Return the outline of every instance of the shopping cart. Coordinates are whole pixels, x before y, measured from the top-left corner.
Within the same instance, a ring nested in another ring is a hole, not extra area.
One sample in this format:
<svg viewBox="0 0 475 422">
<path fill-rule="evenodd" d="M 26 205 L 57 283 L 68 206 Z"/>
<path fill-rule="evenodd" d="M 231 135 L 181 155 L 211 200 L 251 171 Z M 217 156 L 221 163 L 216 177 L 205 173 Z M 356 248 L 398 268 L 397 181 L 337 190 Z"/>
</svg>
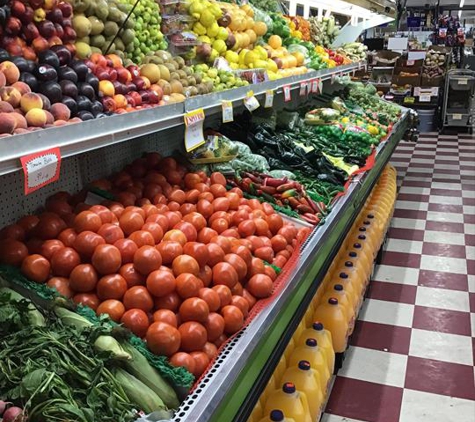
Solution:
<svg viewBox="0 0 475 422">
<path fill-rule="evenodd" d="M 473 127 L 475 123 L 475 71 L 463 69 L 454 69 L 448 71 L 446 77 L 446 84 L 444 93 L 443 112 L 443 126 L 442 131 L 447 127 L 464 127 L 468 128 L 470 133 L 473 133 Z"/>
</svg>

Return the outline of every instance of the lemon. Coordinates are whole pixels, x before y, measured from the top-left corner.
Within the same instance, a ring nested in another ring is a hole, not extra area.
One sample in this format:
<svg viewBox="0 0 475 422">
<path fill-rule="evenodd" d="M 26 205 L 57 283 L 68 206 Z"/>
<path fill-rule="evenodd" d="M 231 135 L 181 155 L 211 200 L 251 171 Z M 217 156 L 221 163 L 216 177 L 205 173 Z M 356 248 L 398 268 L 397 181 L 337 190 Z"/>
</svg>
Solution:
<svg viewBox="0 0 475 422">
<path fill-rule="evenodd" d="M 229 64 L 231 69 L 235 70 L 239 69 L 239 67 L 238 63 L 232 62 Z"/>
<path fill-rule="evenodd" d="M 215 21 L 216 23 L 216 19 L 212 12 L 208 9 L 204 9 L 200 16 L 200 21 L 199 21 L 204 27 L 209 28 Z"/>
<path fill-rule="evenodd" d="M 217 50 L 213 48 L 210 55 L 209 60 L 210 62 L 216 60 L 219 56 L 219 52 Z"/>
<path fill-rule="evenodd" d="M 254 66 L 255 68 L 259 68 L 266 69 L 267 67 L 267 61 L 258 59 L 254 62 Z"/>
<path fill-rule="evenodd" d="M 222 53 L 226 51 L 226 45 L 224 41 L 219 39 L 217 40 L 215 40 L 212 44 L 213 49 L 217 51 L 218 53 Z"/>
<path fill-rule="evenodd" d="M 239 56 L 236 52 L 228 50 L 225 55 L 226 60 L 231 64 L 234 63 L 238 63 L 239 61 Z"/>
<path fill-rule="evenodd" d="M 229 34 L 226 28 L 222 27 L 219 27 L 216 37 L 218 39 L 226 41 L 228 38 Z"/>
<path fill-rule="evenodd" d="M 194 32 L 199 35 L 206 35 L 206 28 L 199 22 L 198 22 L 194 24 L 193 29 Z"/>
<path fill-rule="evenodd" d="M 215 20 L 207 29 L 207 35 L 214 38 L 217 36 L 220 29 L 220 28 L 217 22 Z"/>
<path fill-rule="evenodd" d="M 276 72 L 278 71 L 278 67 L 276 63 L 276 62 L 271 59 L 268 59 L 267 61 L 267 65 L 266 67 L 269 72 Z"/>
<path fill-rule="evenodd" d="M 246 55 L 249 51 L 249 50 L 244 48 L 244 50 L 243 48 L 239 54 L 239 61 L 240 63 L 244 63 L 244 59 Z"/>
<path fill-rule="evenodd" d="M 244 63 L 247 65 L 254 63 L 258 60 L 259 60 L 259 55 L 253 51 L 248 51 L 245 55 Z"/>
<path fill-rule="evenodd" d="M 267 51 L 261 46 L 256 46 L 254 49 L 254 51 L 258 54 L 260 59 L 262 60 L 266 60 L 268 57 Z"/>
</svg>

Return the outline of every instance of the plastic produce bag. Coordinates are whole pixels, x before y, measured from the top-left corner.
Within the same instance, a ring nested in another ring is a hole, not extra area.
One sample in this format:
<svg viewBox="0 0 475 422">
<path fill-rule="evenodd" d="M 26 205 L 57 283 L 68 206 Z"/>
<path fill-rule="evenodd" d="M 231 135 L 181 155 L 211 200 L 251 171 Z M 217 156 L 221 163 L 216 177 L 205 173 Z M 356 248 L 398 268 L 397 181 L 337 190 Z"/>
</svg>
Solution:
<svg viewBox="0 0 475 422">
<path fill-rule="evenodd" d="M 237 147 L 238 149 L 237 154 L 237 158 L 239 158 L 241 156 L 252 154 L 251 148 L 246 144 L 242 142 L 236 141 L 234 141 L 234 143 Z"/>
<path fill-rule="evenodd" d="M 306 113 L 305 118 L 305 123 L 309 125 L 323 125 L 337 122 L 341 115 L 339 111 L 332 108 L 318 108 Z"/>
<path fill-rule="evenodd" d="M 298 113 L 296 112 L 288 112 L 284 110 L 285 111 L 279 112 L 277 119 L 277 127 L 279 128 L 292 130 L 297 127 L 300 123 L 300 117 Z"/>
<path fill-rule="evenodd" d="M 296 177 L 297 176 L 293 173 L 289 171 L 285 170 L 273 170 L 269 172 L 270 173 L 268 174 L 277 179 L 280 179 L 286 177 L 291 180 L 294 180 Z"/>
<path fill-rule="evenodd" d="M 238 149 L 234 142 L 218 132 L 210 131 L 206 132 L 207 139 L 204 145 L 188 153 L 188 159 L 197 164 L 215 163 L 229 161 L 237 155 Z"/>
</svg>

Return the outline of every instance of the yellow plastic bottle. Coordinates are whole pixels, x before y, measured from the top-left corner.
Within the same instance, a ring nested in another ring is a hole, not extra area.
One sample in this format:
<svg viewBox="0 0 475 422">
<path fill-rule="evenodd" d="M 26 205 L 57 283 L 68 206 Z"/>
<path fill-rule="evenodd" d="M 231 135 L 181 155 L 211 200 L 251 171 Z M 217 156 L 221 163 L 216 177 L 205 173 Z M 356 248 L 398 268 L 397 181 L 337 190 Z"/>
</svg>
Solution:
<svg viewBox="0 0 475 422">
<path fill-rule="evenodd" d="M 326 388 L 323 393 L 320 381 L 320 377 L 316 370 L 312 368 L 310 362 L 306 360 L 300 360 L 297 366 L 288 367 L 283 378 L 288 382 L 295 384 L 297 391 L 305 393 L 308 399 L 308 403 L 312 421 L 317 421 L 321 411 L 321 408 L 324 402 L 324 392 L 326 393 Z"/>
<path fill-rule="evenodd" d="M 342 273 L 347 273 L 349 281 L 353 286 L 355 291 L 360 295 L 364 292 L 365 288 L 368 278 L 368 276 L 361 266 L 354 265 L 352 261 L 344 261 L 340 267 L 339 275 L 341 276 Z"/>
<path fill-rule="evenodd" d="M 263 416 L 263 412 L 262 399 L 260 398 L 257 402 L 248 420 L 248 422 L 252 421 L 255 422 L 260 420 Z"/>
<path fill-rule="evenodd" d="M 326 292 L 323 298 L 323 301 L 327 301 L 333 297 L 337 298 L 346 315 L 349 327 L 350 333 L 351 334 L 353 330 L 355 322 L 355 305 L 351 296 L 347 293 L 342 284 L 334 284 L 331 289 Z"/>
<path fill-rule="evenodd" d="M 321 304 L 317 309 L 314 315 L 314 319 L 322 322 L 325 328 L 329 330 L 332 334 L 333 348 L 336 353 L 341 353 L 346 350 L 349 325 L 345 314 L 341 306 L 336 298 L 331 298 L 326 302 Z"/>
<path fill-rule="evenodd" d="M 268 382 L 261 395 L 260 399 L 264 404 L 271 392 L 273 392 L 280 384 L 281 383 L 276 381 L 280 381 L 280 378 L 276 379 L 275 373 L 273 374 L 272 374 Z"/>
<path fill-rule="evenodd" d="M 275 409 L 271 411 L 269 415 L 260 420 L 259 422 L 295 422 L 295 420 L 291 418 L 285 417 L 283 412 L 279 409 Z"/>
<path fill-rule="evenodd" d="M 275 409 L 279 409 L 287 416 L 291 418 L 296 422 L 313 422 L 311 417 L 307 398 L 305 393 L 298 391 L 293 383 L 287 382 L 283 384 L 282 388 L 271 393 L 264 407 L 264 414 L 270 414 L 271 411 Z"/>
<path fill-rule="evenodd" d="M 348 253 L 355 252 L 359 255 L 358 256 L 359 261 L 361 261 L 364 266 L 368 265 L 371 269 L 373 268 L 374 260 L 372 253 L 373 252 L 368 249 L 370 248 L 365 248 L 359 241 L 355 241 L 348 250 L 350 252 Z"/>
<path fill-rule="evenodd" d="M 280 380 L 282 377 L 287 367 L 287 362 L 285 356 L 282 356 L 274 371 L 274 379 L 276 380 Z"/>
<path fill-rule="evenodd" d="M 325 360 L 327 363 L 328 370 L 330 375 L 334 372 L 335 357 L 335 353 L 333 347 L 332 337 L 330 331 L 325 329 L 323 324 L 319 321 L 315 321 L 310 328 L 306 329 L 301 335 L 296 344 L 297 347 L 306 345 L 308 339 L 315 339 L 319 348 L 325 356 Z"/>
<path fill-rule="evenodd" d="M 346 272 L 341 272 L 337 280 L 335 280 L 335 284 L 339 284 L 342 285 L 348 297 L 351 301 L 353 305 L 354 314 L 356 318 L 356 316 L 363 300 L 360 294 L 361 292 L 357 290 Z"/>
<path fill-rule="evenodd" d="M 326 396 L 328 385 L 331 375 L 328 369 L 328 366 L 326 361 L 326 357 L 322 349 L 319 348 L 317 340 L 313 338 L 308 338 L 303 346 L 296 348 L 289 362 L 289 368 L 293 367 L 297 367 L 300 361 L 308 361 L 318 377 L 318 381 L 321 389 L 322 397 Z M 282 380 L 287 381 L 285 378 L 287 370 Z"/>
<path fill-rule="evenodd" d="M 289 358 L 295 347 L 295 342 L 294 338 L 291 338 L 284 352 L 284 356 L 285 356 L 287 363 L 289 359 Z"/>
</svg>

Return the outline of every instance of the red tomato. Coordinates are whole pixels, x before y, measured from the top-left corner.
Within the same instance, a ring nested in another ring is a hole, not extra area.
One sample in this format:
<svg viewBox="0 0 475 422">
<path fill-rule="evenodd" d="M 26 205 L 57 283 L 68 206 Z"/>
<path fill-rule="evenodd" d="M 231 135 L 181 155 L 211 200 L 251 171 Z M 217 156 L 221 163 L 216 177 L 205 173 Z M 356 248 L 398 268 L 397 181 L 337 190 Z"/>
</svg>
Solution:
<svg viewBox="0 0 475 422">
<path fill-rule="evenodd" d="M 200 270 L 200 267 L 196 259 L 188 255 L 183 254 L 183 255 L 178 256 L 173 260 L 172 267 L 175 276 L 185 273 L 189 273 L 197 276 Z"/>
<path fill-rule="evenodd" d="M 178 309 L 181 303 L 181 299 L 179 295 L 175 292 L 173 292 L 169 294 L 168 295 L 157 298 L 154 299 L 155 307 L 155 309 L 166 309 L 170 310 L 174 312 L 178 311 Z"/>
<path fill-rule="evenodd" d="M 259 248 L 264 247 L 264 243 L 262 239 L 257 236 L 256 236 L 253 235 L 246 238 L 251 242 L 252 245 L 251 250 L 254 251 Z"/>
<path fill-rule="evenodd" d="M 179 210 L 183 216 L 196 212 L 196 207 L 194 204 L 186 203 L 185 203 L 180 206 Z"/>
<path fill-rule="evenodd" d="M 159 184 L 153 183 L 149 183 L 144 187 L 143 196 L 149 201 L 153 200 L 153 199 L 157 194 L 161 194 L 162 192 L 162 188 Z"/>
<path fill-rule="evenodd" d="M 183 352 L 178 352 L 171 356 L 169 361 L 171 365 L 175 366 L 176 367 L 183 367 L 189 371 L 187 372 L 194 373 L 196 369 L 195 360 L 190 354 Z"/>
<path fill-rule="evenodd" d="M 272 279 L 268 275 L 262 274 L 256 274 L 248 280 L 247 288 L 252 295 L 258 298 L 265 298 L 271 296 L 272 292 L 273 284 Z"/>
<path fill-rule="evenodd" d="M 125 293 L 123 297 L 123 302 L 126 309 L 140 309 L 145 312 L 149 312 L 153 309 L 154 303 L 153 299 L 149 292 L 147 288 L 143 286 L 135 286 L 128 289 Z"/>
<path fill-rule="evenodd" d="M 239 227 L 240 223 L 241 223 L 247 220 L 251 221 L 253 220 L 249 220 L 249 214 L 246 210 L 242 209 L 239 209 L 233 214 L 232 219 L 232 224 Z"/>
<path fill-rule="evenodd" d="M 245 319 L 248 315 L 249 307 L 249 303 L 246 299 L 239 295 L 233 295 L 232 297 L 231 304 L 239 308 L 243 314 L 243 315 Z"/>
<path fill-rule="evenodd" d="M 274 252 L 272 248 L 270 247 L 265 246 L 255 250 L 254 253 L 255 257 L 259 258 L 269 263 L 273 262 L 274 256 Z"/>
<path fill-rule="evenodd" d="M 57 251 L 52 255 L 51 262 L 51 269 L 53 274 L 57 276 L 68 277 L 73 269 L 80 264 L 80 256 L 73 248 L 66 247 Z"/>
<path fill-rule="evenodd" d="M 186 195 L 184 191 L 180 189 L 174 189 L 169 196 L 169 199 L 170 201 L 174 201 L 180 204 L 180 205 L 184 203 L 186 199 Z"/>
<path fill-rule="evenodd" d="M 124 206 L 122 204 L 115 202 L 117 203 L 113 203 L 109 208 L 114 215 L 118 218 L 123 214 L 124 210 Z"/>
<path fill-rule="evenodd" d="M 125 312 L 122 316 L 120 322 L 137 336 L 141 338 L 145 337 L 146 334 L 149 327 L 149 319 L 147 314 L 143 311 L 139 309 L 130 309 Z"/>
<path fill-rule="evenodd" d="M 297 229 L 293 226 L 288 224 L 289 225 L 284 225 L 277 233 L 283 236 L 287 241 L 287 243 L 291 244 L 293 239 L 296 237 L 297 233 Z"/>
<path fill-rule="evenodd" d="M 98 275 L 95 269 L 92 265 L 88 264 L 80 264 L 73 269 L 69 277 L 69 284 L 70 288 L 76 292 L 84 292 L 82 293 L 92 292 L 96 287 L 98 280 Z"/>
<path fill-rule="evenodd" d="M 97 247 L 97 246 L 106 244 L 103 237 L 96 233 L 91 231 L 83 231 L 77 235 L 74 241 L 73 247 L 82 257 L 86 259 L 90 259 Z"/>
<path fill-rule="evenodd" d="M 26 234 L 25 230 L 21 225 L 17 224 L 12 224 L 7 226 L 0 230 L 0 238 L 3 239 L 10 239 L 22 241 L 25 239 L 25 234 Z"/>
<path fill-rule="evenodd" d="M 239 281 L 243 280 L 246 276 L 248 269 L 245 261 L 239 255 L 234 253 L 232 253 L 225 255 L 224 260 L 224 261 L 232 265 L 235 270 L 236 270 L 238 277 Z"/>
<path fill-rule="evenodd" d="M 219 245 L 225 253 L 226 254 L 230 252 L 232 247 L 232 244 L 230 239 L 224 236 L 220 235 L 218 235 L 211 240 L 212 243 L 215 243 Z"/>
<path fill-rule="evenodd" d="M 213 172 L 210 177 L 210 180 L 211 184 L 218 184 L 223 186 L 224 188 L 226 185 L 226 179 L 222 173 L 217 172 Z"/>
<path fill-rule="evenodd" d="M 185 186 L 188 189 L 193 189 L 199 183 L 201 183 L 201 179 L 199 175 L 195 173 L 187 173 L 185 176 L 184 180 Z"/>
<path fill-rule="evenodd" d="M 219 219 L 225 219 L 228 224 L 231 223 L 231 217 L 229 213 L 222 211 L 217 211 L 212 214 L 212 216 L 208 219 L 208 223 L 210 224 L 216 220 Z"/>
<path fill-rule="evenodd" d="M 169 224 L 168 218 L 165 215 L 161 214 L 153 214 L 146 218 L 146 223 L 155 223 L 159 225 L 162 229 L 162 233 L 166 232 L 168 230 Z"/>
<path fill-rule="evenodd" d="M 231 290 L 228 286 L 222 285 L 219 285 L 212 287 L 212 290 L 219 294 L 221 307 L 223 307 L 230 304 L 232 299 L 232 294 Z"/>
<path fill-rule="evenodd" d="M 28 215 L 19 219 L 17 223 L 19 225 L 23 228 L 26 234 L 30 233 L 38 223 L 39 222 L 39 218 L 35 215 Z"/>
<path fill-rule="evenodd" d="M 232 295 L 235 295 L 242 296 L 243 288 L 242 284 L 239 281 L 231 290 Z"/>
<path fill-rule="evenodd" d="M 93 212 L 89 211 L 82 211 L 75 217 L 74 222 L 74 228 L 78 234 L 84 231 L 88 231 L 97 232 L 102 225 L 102 220 L 98 215 Z"/>
<path fill-rule="evenodd" d="M 252 309 L 256 302 L 256 299 L 248 290 L 244 289 L 243 290 L 242 296 L 248 301 L 249 305 L 249 309 Z"/>
<path fill-rule="evenodd" d="M 152 215 L 156 215 L 159 213 L 158 209 L 155 205 L 151 204 L 146 204 L 142 206 L 142 208 L 144 211 L 146 216 L 146 220 L 145 220 L 147 223 L 147 219 Z"/>
<path fill-rule="evenodd" d="M 217 355 L 218 353 L 218 350 L 215 344 L 210 342 L 207 342 L 204 347 L 203 350 L 203 351 L 208 357 L 211 362 Z"/>
<path fill-rule="evenodd" d="M 276 214 L 275 210 L 274 209 L 271 204 L 267 203 L 268 202 L 263 202 L 262 205 L 262 209 L 266 215 L 266 216 L 274 214 Z"/>
<path fill-rule="evenodd" d="M 38 283 L 44 283 L 48 279 L 50 272 L 51 267 L 50 263 L 46 258 L 41 255 L 37 254 L 33 254 L 26 257 L 23 261 L 21 266 L 21 270 L 24 275 L 29 279 Z"/>
<path fill-rule="evenodd" d="M 100 301 L 96 294 L 92 293 L 79 293 L 73 296 L 73 301 L 78 304 L 83 304 L 81 305 L 87 306 L 96 311 L 96 310 L 100 303 Z"/>
<path fill-rule="evenodd" d="M 209 192 L 210 192 L 210 187 L 206 184 L 202 182 L 195 185 L 195 189 L 196 189 L 202 193 Z"/>
<path fill-rule="evenodd" d="M 279 268 L 283 268 L 287 262 L 287 258 L 286 258 L 283 255 L 277 256 L 271 263 Z"/>
<path fill-rule="evenodd" d="M 285 237 L 281 235 L 277 234 L 271 238 L 271 242 L 274 252 L 279 252 L 285 249 L 287 245 L 287 241 Z"/>
<path fill-rule="evenodd" d="M 218 244 L 214 243 L 208 243 L 207 246 L 209 254 L 208 266 L 212 267 L 220 262 L 222 262 L 224 259 L 225 254 L 222 248 Z"/>
<path fill-rule="evenodd" d="M 277 274 L 273 267 L 269 266 L 265 266 L 265 275 L 268 275 L 274 282 L 277 277 Z"/>
<path fill-rule="evenodd" d="M 179 230 L 185 234 L 187 242 L 191 242 L 196 241 L 197 237 L 197 230 L 194 226 L 194 225 L 185 221 L 182 221 L 174 226 L 174 230 Z"/>
<path fill-rule="evenodd" d="M 234 267 L 230 264 L 226 262 L 221 262 L 213 266 L 213 276 L 212 280 L 214 285 L 223 285 L 227 286 L 231 289 L 238 281 L 238 274 Z"/>
<path fill-rule="evenodd" d="M 128 239 L 120 239 L 114 243 L 114 245 L 119 251 L 121 255 L 122 259 L 122 263 L 124 264 L 133 262 L 135 253 L 137 252 L 138 248 L 138 247 L 132 240 Z"/>
<path fill-rule="evenodd" d="M 226 305 L 221 310 L 221 315 L 223 316 L 225 324 L 224 332 L 229 335 L 237 332 L 243 327 L 244 323 L 244 317 L 242 312 L 237 306 L 231 305 Z"/>
<path fill-rule="evenodd" d="M 259 258 L 253 257 L 251 267 L 248 267 L 248 275 L 247 273 L 248 278 L 249 278 L 256 274 L 264 274 L 265 272 L 265 265 L 263 261 Z"/>
<path fill-rule="evenodd" d="M 46 284 L 51 288 L 56 290 L 59 294 L 69 299 L 73 297 L 74 293 L 70 287 L 69 285 L 69 281 L 67 278 L 61 277 L 51 277 Z"/>
<path fill-rule="evenodd" d="M 125 235 L 128 236 L 134 232 L 141 229 L 144 224 L 144 219 L 142 215 L 138 212 L 129 211 L 125 211 L 119 218 L 119 224 Z"/>
<path fill-rule="evenodd" d="M 159 297 L 167 295 L 175 291 L 176 283 L 174 275 L 168 271 L 159 270 L 155 270 L 149 274 L 146 281 L 146 285 L 149 292 L 156 297 Z"/>
<path fill-rule="evenodd" d="M 161 240 L 163 237 L 163 230 L 161 226 L 157 223 L 151 222 L 146 222 L 142 228 L 142 230 L 149 232 L 152 236 L 154 241 L 154 244 L 158 244 Z"/>
<path fill-rule="evenodd" d="M 140 285 L 145 285 L 145 277 L 137 271 L 132 263 L 129 263 L 122 265 L 118 273 L 126 280 L 128 288 Z"/>
<path fill-rule="evenodd" d="M 116 246 L 107 244 L 101 244 L 96 247 L 92 256 L 91 261 L 93 265 L 99 273 L 104 275 L 116 273 L 122 265 L 122 259 L 120 250 Z"/>
<path fill-rule="evenodd" d="M 209 314 L 209 308 L 207 302 L 202 299 L 195 297 L 184 300 L 180 306 L 179 311 L 180 316 L 182 322 L 191 321 L 197 321 L 205 324 Z"/>
<path fill-rule="evenodd" d="M 210 312 L 206 321 L 204 325 L 207 331 L 207 337 L 208 341 L 213 342 L 217 339 L 224 333 L 225 323 L 224 318 L 218 313 L 214 312 Z"/>
<path fill-rule="evenodd" d="M 38 222 L 34 228 L 31 233 L 39 238 L 44 240 L 57 238 L 60 232 L 66 228 L 66 225 L 64 221 L 54 213 L 47 212 L 40 215 Z"/>
<path fill-rule="evenodd" d="M 197 240 L 202 243 L 204 244 L 208 244 L 211 240 L 213 238 L 218 235 L 217 231 L 207 227 L 205 227 L 199 231 Z"/>
<path fill-rule="evenodd" d="M 125 238 L 124 233 L 120 227 L 118 225 L 110 223 L 104 223 L 100 228 L 97 233 L 99 235 L 104 239 L 106 243 L 111 244 L 113 244 L 120 239 L 121 239 Z"/>
<path fill-rule="evenodd" d="M 229 209 L 233 210 L 237 210 L 239 206 L 239 204 L 240 198 L 238 194 L 234 192 L 227 192 L 225 196 L 229 201 L 229 205 L 230 203 Z"/>
<path fill-rule="evenodd" d="M 170 356 L 177 352 L 180 347 L 181 333 L 174 327 L 168 324 L 161 322 L 154 322 L 149 327 L 146 333 L 146 337 L 147 345 L 152 352 L 158 355 L 163 355 Z"/>
<path fill-rule="evenodd" d="M 159 309 L 153 313 L 153 321 L 156 322 L 164 322 L 175 327 L 175 329 L 178 325 L 177 318 L 174 312 L 170 310 L 166 309 Z"/>
<path fill-rule="evenodd" d="M 197 204 L 197 203 L 199 199 L 200 192 L 196 189 L 191 189 L 186 192 L 186 202 L 192 204 Z"/>
<path fill-rule="evenodd" d="M 73 247 L 74 242 L 77 236 L 77 234 L 74 229 L 70 228 L 68 228 L 64 230 L 58 235 L 58 240 L 62 242 L 66 247 Z"/>
<path fill-rule="evenodd" d="M 142 274 L 146 276 L 152 272 L 160 268 L 162 263 L 162 259 L 160 253 L 157 249 L 151 246 L 143 246 L 138 249 L 134 256 L 134 267 Z"/>
<path fill-rule="evenodd" d="M 186 237 L 185 233 L 180 230 L 176 229 L 173 229 L 168 231 L 164 234 L 163 239 L 165 241 L 172 241 L 177 242 L 184 246 L 187 241 L 187 237 Z"/>
<path fill-rule="evenodd" d="M 248 204 L 253 210 L 256 209 L 262 210 L 262 206 L 259 200 L 255 199 L 250 199 L 246 202 L 248 202 Z"/>
<path fill-rule="evenodd" d="M 206 265 L 209 259 L 209 253 L 208 249 L 205 244 L 197 242 L 189 242 L 185 244 L 183 249 L 183 253 L 192 257 L 196 259 L 196 260 L 201 268 Z"/>
<path fill-rule="evenodd" d="M 212 268 L 207 265 L 205 265 L 205 266 L 201 268 L 199 273 L 198 276 L 202 281 L 205 287 L 209 286 L 211 284 L 212 278 Z"/>
<path fill-rule="evenodd" d="M 128 238 L 133 241 L 139 248 L 146 245 L 151 246 L 155 246 L 155 242 L 153 237 L 151 233 L 148 231 L 143 230 L 139 230 L 134 232 Z"/>
<path fill-rule="evenodd" d="M 118 274 L 111 274 L 103 277 L 97 282 L 96 290 L 98 297 L 102 300 L 110 299 L 114 299 L 121 300 L 127 290 L 127 283 L 123 277 Z"/>
<path fill-rule="evenodd" d="M 221 303 L 219 294 L 215 291 L 213 289 L 204 287 L 200 289 L 198 294 L 200 298 L 204 300 L 207 304 L 209 309 L 209 311 L 214 312 L 218 310 L 221 306 Z"/>
<path fill-rule="evenodd" d="M 266 217 L 267 222 L 270 230 L 274 235 L 278 233 L 279 231 L 283 226 L 283 220 L 281 216 L 275 213 L 276 214 L 271 214 Z"/>
<path fill-rule="evenodd" d="M 38 238 L 31 238 L 25 242 L 25 246 L 27 247 L 28 254 L 41 254 L 41 248 L 44 242 L 45 241 Z M 11 239 L 7 239 L 4 241 L 9 240 L 13 240 Z M 18 263 L 21 264 L 21 263 L 22 262 Z"/>
<path fill-rule="evenodd" d="M 223 218 L 219 218 L 210 222 L 210 227 L 218 233 L 222 233 L 223 232 L 229 228 L 229 224 L 227 220 Z"/>
<path fill-rule="evenodd" d="M 214 212 L 214 208 L 212 204 L 209 200 L 205 199 L 200 199 L 197 204 L 197 212 L 201 214 L 206 219 L 210 217 Z"/>
<path fill-rule="evenodd" d="M 224 197 L 226 193 L 226 189 L 223 185 L 219 184 L 212 184 L 210 187 L 210 192 L 213 194 L 214 198 L 223 197 Z"/>
<path fill-rule="evenodd" d="M 156 248 L 162 256 L 162 264 L 171 264 L 175 258 L 183 254 L 183 248 L 180 242 L 173 241 L 163 241 L 157 245 Z"/>
<path fill-rule="evenodd" d="M 184 216 L 183 220 L 186 222 L 190 223 L 194 226 L 197 231 L 198 232 L 205 228 L 207 224 L 206 220 L 204 216 L 197 212 L 193 212 Z"/>
<path fill-rule="evenodd" d="M 227 212 L 230 208 L 230 200 L 226 197 L 220 197 L 215 199 L 214 199 L 212 203 L 215 211 L 222 211 Z"/>
<path fill-rule="evenodd" d="M 207 341 L 207 332 L 204 326 L 198 322 L 192 321 L 188 321 L 181 324 L 178 328 L 181 338 L 181 342 L 180 349 L 189 352 L 202 350 L 204 346 Z"/>
<path fill-rule="evenodd" d="M 104 301 L 100 303 L 96 310 L 96 314 L 99 315 L 104 314 L 108 314 L 111 319 L 116 322 L 119 323 L 122 317 L 125 312 L 125 308 L 122 302 L 114 299 L 110 299 Z"/>
<path fill-rule="evenodd" d="M 208 356 L 205 352 L 201 351 L 195 351 L 189 354 L 191 355 L 195 362 L 195 370 L 193 373 L 196 379 L 199 379 L 209 366 L 210 360 Z"/>
<path fill-rule="evenodd" d="M 46 259 L 50 260 L 53 254 L 57 251 L 65 247 L 65 245 L 60 241 L 55 239 L 51 239 L 46 241 L 41 245 L 40 254 L 46 258 Z"/>
<path fill-rule="evenodd" d="M 252 263 L 252 254 L 249 248 L 248 248 L 244 246 L 234 246 L 231 248 L 231 252 L 241 257 L 243 260 L 246 266 L 246 268 L 250 267 Z"/>
<path fill-rule="evenodd" d="M 189 273 L 182 273 L 176 277 L 176 293 L 183 299 L 185 299 L 198 296 L 199 290 L 204 287 L 203 282 L 198 278 L 194 275 Z"/>
</svg>

